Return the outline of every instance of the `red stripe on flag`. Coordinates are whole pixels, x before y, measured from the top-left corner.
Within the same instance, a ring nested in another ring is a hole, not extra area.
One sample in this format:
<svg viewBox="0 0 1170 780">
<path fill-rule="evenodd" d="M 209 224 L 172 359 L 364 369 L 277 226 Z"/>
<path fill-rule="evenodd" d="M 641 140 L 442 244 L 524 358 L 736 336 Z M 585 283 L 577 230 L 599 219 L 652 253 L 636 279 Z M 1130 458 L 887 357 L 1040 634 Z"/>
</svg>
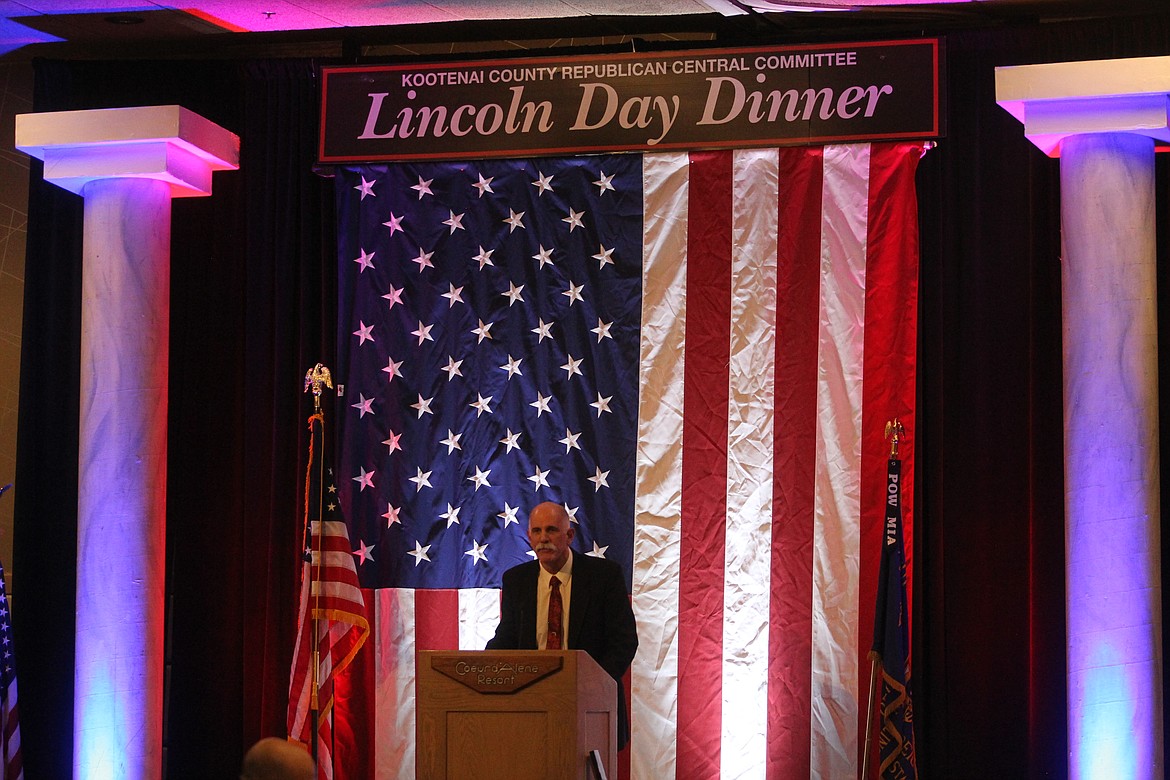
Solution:
<svg viewBox="0 0 1170 780">
<path fill-rule="evenodd" d="M 336 780 L 374 777 L 373 754 L 367 747 L 375 744 L 373 726 L 376 721 L 376 689 L 374 676 L 375 640 L 367 649 L 357 653 L 349 665 L 334 676 L 333 736 L 334 740 L 334 776 Z M 375 614 L 375 593 L 362 588 L 367 624 L 373 627 L 377 626 Z"/>
<path fill-rule="evenodd" d="M 867 252 L 863 406 L 862 410 L 861 539 L 858 658 L 862 684 L 868 686 L 870 663 L 868 656 L 874 628 L 874 614 L 885 513 L 888 446 L 883 434 L 887 420 L 898 417 L 907 431 L 900 451 L 903 459 L 902 480 L 903 531 L 907 553 L 907 583 L 911 582 L 909 552 L 912 548 L 913 444 L 916 374 L 917 272 L 918 245 L 917 210 L 913 181 L 920 154 L 907 151 L 921 144 L 893 144 L 872 146 L 869 187 Z M 863 689 L 860 694 L 858 756 L 861 765 L 869 691 Z"/>
<path fill-rule="evenodd" d="M 806 777 L 810 774 L 812 627 L 814 492 L 816 453 L 817 366 L 820 288 L 820 237 L 822 174 L 822 150 L 818 148 L 781 149 L 779 161 L 778 265 L 775 383 L 775 463 L 771 576 L 773 597 L 770 616 L 768 770 L 768 777 Z"/>
<path fill-rule="evenodd" d="M 900 416 L 908 434 L 902 441 L 901 498 L 907 583 L 913 582 L 913 545 L 914 453 L 916 437 L 912 435 L 915 419 L 918 267 L 919 247 L 917 202 L 913 183 L 923 149 L 920 143 L 875 146 L 875 158 L 881 163 L 871 184 L 871 207 L 878 209 L 879 226 L 886 228 L 871 235 L 870 240 L 880 255 L 888 257 L 888 266 L 883 262 L 882 275 L 875 289 L 869 287 L 872 305 L 885 314 L 884 325 L 890 331 L 880 336 L 889 344 L 890 358 L 887 363 L 896 387 L 891 392 L 891 405 L 908 411 Z M 892 278 L 888 285 L 885 280 L 886 273 Z M 907 603 L 907 610 L 910 615 L 912 603 Z"/>
<path fill-rule="evenodd" d="M 730 281 L 732 172 L 730 153 L 705 153 L 692 155 L 690 165 L 687 265 L 687 305 L 682 472 L 682 526 L 680 564 L 678 712 L 678 764 L 691 778 L 719 776 L 722 727 L 723 598 L 727 470 L 728 366 L 730 351 Z"/>
<path fill-rule="evenodd" d="M 459 602 L 458 591 L 451 589 L 417 590 L 415 594 L 415 626 L 418 650 L 459 650 Z"/>
</svg>

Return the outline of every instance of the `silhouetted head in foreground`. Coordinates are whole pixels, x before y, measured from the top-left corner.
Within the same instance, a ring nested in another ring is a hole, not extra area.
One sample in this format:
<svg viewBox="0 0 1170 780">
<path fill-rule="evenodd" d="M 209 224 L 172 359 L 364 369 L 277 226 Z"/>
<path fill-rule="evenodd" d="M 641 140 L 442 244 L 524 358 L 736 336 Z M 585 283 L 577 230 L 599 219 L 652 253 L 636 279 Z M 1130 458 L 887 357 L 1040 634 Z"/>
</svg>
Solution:
<svg viewBox="0 0 1170 780">
<path fill-rule="evenodd" d="M 315 769 L 311 756 L 303 746 L 275 737 L 267 737 L 259 741 L 248 750 L 244 757 L 240 776 L 241 780 L 315 780 Z"/>
</svg>

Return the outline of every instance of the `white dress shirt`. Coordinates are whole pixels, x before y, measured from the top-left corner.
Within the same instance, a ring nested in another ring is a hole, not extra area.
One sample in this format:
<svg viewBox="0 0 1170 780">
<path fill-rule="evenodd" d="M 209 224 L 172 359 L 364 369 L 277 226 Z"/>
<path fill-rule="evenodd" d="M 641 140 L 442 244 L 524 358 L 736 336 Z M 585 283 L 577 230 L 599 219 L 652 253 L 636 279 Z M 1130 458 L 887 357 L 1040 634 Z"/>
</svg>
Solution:
<svg viewBox="0 0 1170 780">
<path fill-rule="evenodd" d="M 551 590 L 551 581 L 552 575 L 543 566 L 539 566 L 539 574 L 537 588 L 537 613 L 536 617 L 537 639 L 537 645 L 539 649 L 547 649 L 548 617 L 548 608 Z M 564 634 L 562 641 L 562 649 L 567 649 L 567 641 L 569 625 L 570 599 L 572 576 L 573 553 L 569 549 L 569 555 L 564 565 L 556 575 L 560 583 L 560 591 L 562 602 L 562 630 Z"/>
</svg>

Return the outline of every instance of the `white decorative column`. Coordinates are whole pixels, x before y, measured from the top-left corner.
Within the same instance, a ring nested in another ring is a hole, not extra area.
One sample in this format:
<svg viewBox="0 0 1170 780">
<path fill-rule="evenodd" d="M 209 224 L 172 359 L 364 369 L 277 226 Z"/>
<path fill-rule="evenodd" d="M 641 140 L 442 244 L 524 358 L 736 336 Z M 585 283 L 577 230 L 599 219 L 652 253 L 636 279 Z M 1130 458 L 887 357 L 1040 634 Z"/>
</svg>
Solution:
<svg viewBox="0 0 1170 780">
<path fill-rule="evenodd" d="M 998 68 L 996 74 L 998 103 L 1024 123 L 1026 136 L 1050 156 L 1060 156 L 1063 277 L 1067 657 L 1069 777 L 1151 780 L 1163 777 L 1163 715 L 1161 626 L 1160 537 L 1154 155 L 1154 138 L 1170 139 L 1170 56 Z"/>
<path fill-rule="evenodd" d="M 20 115 L 16 120 L 16 148 L 44 160 L 45 179 L 84 197 L 84 217 L 74 729 L 74 778 L 150 779 L 162 777 L 165 551 L 171 198 L 210 195 L 212 170 L 238 168 L 239 140 L 231 133 L 178 105 Z"/>
</svg>

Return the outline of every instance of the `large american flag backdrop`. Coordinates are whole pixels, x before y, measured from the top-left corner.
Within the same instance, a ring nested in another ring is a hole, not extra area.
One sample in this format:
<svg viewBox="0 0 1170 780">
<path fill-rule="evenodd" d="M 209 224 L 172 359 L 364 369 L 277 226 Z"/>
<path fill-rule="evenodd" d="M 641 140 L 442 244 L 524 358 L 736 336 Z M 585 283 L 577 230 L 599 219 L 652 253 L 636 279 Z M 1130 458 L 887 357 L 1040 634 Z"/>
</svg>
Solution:
<svg viewBox="0 0 1170 780">
<path fill-rule="evenodd" d="M 337 485 L 371 628 L 370 639 L 336 681 L 331 752 L 337 778 L 409 778 L 414 772 L 414 664 L 419 649 L 481 649 L 496 627 L 501 571 L 528 558 L 526 514 L 540 500 L 564 503 L 576 522 L 576 551 L 617 560 L 627 572 L 641 643 L 629 677 L 633 740 L 621 760 L 622 776 L 640 778 L 856 777 L 863 737 L 868 661 L 884 508 L 885 420 L 896 415 L 906 425 L 904 495 L 912 497 L 917 271 L 915 172 L 921 143 L 883 143 L 776 149 L 356 166 L 337 170 L 339 288 Z"/>
</svg>

